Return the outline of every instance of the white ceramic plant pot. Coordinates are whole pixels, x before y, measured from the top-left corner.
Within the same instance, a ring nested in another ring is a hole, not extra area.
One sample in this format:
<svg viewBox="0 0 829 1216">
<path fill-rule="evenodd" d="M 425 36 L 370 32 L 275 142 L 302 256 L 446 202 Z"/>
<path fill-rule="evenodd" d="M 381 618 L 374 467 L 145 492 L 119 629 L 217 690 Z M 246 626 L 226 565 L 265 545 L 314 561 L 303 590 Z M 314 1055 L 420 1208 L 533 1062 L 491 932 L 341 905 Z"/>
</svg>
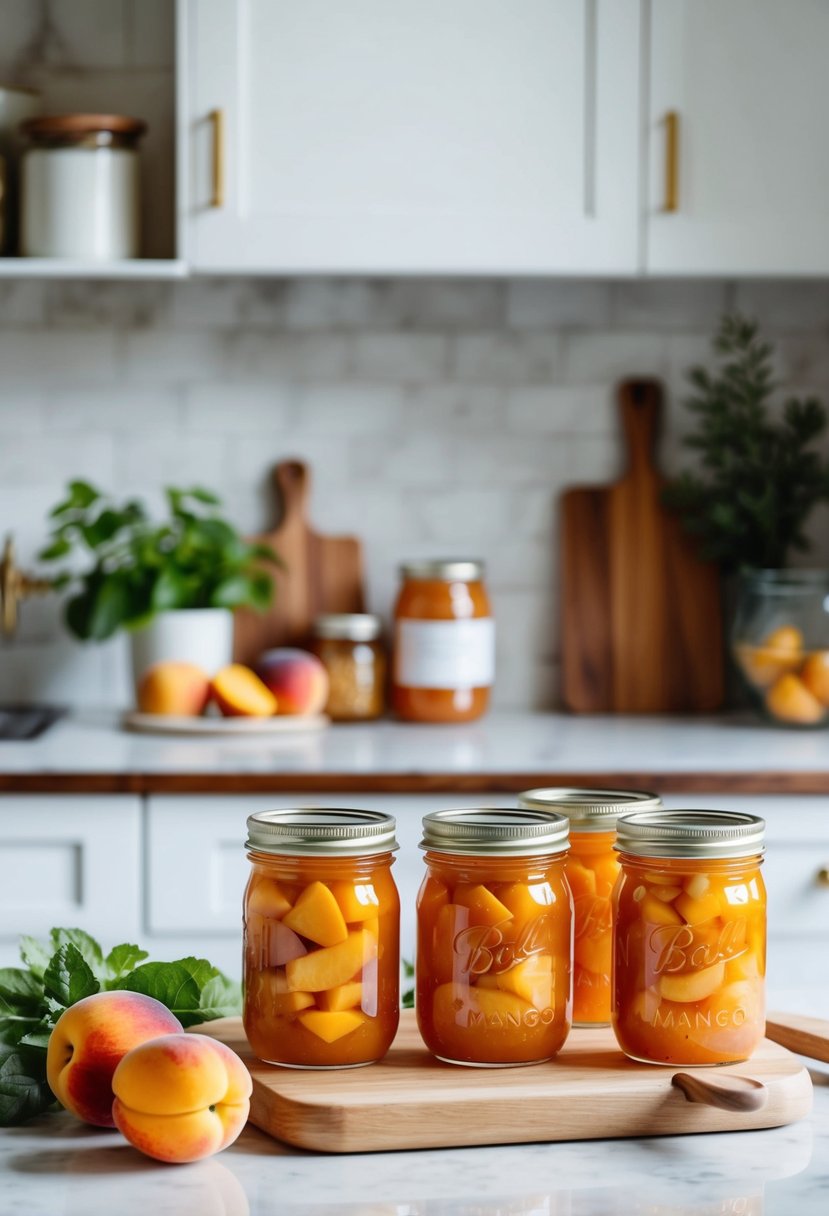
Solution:
<svg viewBox="0 0 829 1216">
<path fill-rule="evenodd" d="M 233 639 L 233 615 L 230 610 L 218 608 L 176 610 L 160 613 L 145 627 L 131 634 L 132 669 L 136 690 L 144 673 L 154 664 L 165 661 L 189 662 L 201 667 L 210 678 L 232 661 Z"/>
</svg>

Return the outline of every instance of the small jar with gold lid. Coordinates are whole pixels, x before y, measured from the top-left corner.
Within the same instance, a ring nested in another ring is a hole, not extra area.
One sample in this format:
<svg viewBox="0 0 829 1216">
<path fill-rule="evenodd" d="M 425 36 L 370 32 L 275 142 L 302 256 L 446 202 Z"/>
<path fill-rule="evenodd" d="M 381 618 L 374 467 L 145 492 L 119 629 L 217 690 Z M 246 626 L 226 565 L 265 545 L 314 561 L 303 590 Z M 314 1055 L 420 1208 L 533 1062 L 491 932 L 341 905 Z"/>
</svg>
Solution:
<svg viewBox="0 0 829 1216">
<path fill-rule="evenodd" d="M 313 626 L 311 648 L 326 668 L 329 678 L 329 693 L 326 712 L 334 721 L 365 721 L 380 718 L 385 708 L 386 654 L 382 638 L 382 624 L 379 617 L 371 614 L 324 614 L 316 618 Z"/>
<path fill-rule="evenodd" d="M 615 850 L 617 817 L 630 812 L 659 809 L 662 805 L 659 796 L 647 792 L 553 787 L 529 790 L 520 795 L 518 801 L 521 807 L 558 811 L 570 821 L 570 850 L 565 862 L 565 872 L 574 898 L 574 1026 L 609 1025 L 611 1020 L 611 987 L 612 937 L 611 896 L 620 868 Z"/>
</svg>

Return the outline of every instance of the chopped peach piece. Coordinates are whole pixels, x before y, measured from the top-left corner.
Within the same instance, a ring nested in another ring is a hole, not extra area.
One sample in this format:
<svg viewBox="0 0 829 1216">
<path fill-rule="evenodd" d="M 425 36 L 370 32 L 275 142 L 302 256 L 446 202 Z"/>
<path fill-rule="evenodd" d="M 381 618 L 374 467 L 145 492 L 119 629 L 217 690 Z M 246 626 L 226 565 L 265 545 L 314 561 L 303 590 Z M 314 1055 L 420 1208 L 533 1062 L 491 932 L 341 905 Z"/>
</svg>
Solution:
<svg viewBox="0 0 829 1216">
<path fill-rule="evenodd" d="M 309 1031 L 327 1043 L 332 1043 L 359 1028 L 366 1020 L 363 1014 L 355 1010 L 332 1012 L 312 1010 L 298 1014 L 298 1021 Z"/>
<path fill-rule="evenodd" d="M 619 873 L 620 865 L 614 853 L 603 853 L 591 858 L 588 863 L 590 868 L 596 876 L 596 893 L 603 898 L 608 897 L 614 886 Z"/>
<path fill-rule="evenodd" d="M 350 924 L 363 921 L 377 916 L 379 909 L 379 900 L 373 885 L 369 883 L 353 883 L 342 881 L 330 883 L 330 890 L 339 907 L 345 922 Z"/>
<path fill-rule="evenodd" d="M 342 913 L 333 894 L 324 883 L 316 881 L 305 888 L 294 906 L 284 918 L 283 923 L 300 935 L 322 946 L 330 947 L 345 941 L 348 935 L 348 930 Z"/>
<path fill-rule="evenodd" d="M 377 947 L 376 939 L 358 929 L 349 933 L 345 941 L 333 946 L 319 949 L 288 963 L 286 967 L 287 984 L 290 991 L 319 992 L 337 987 L 354 978 L 366 962 L 376 955 Z"/>
<path fill-rule="evenodd" d="M 247 903 L 248 911 L 257 913 L 264 917 L 279 920 L 291 909 L 291 901 L 281 886 L 272 879 L 257 880 L 250 890 Z"/>
<path fill-rule="evenodd" d="M 565 873 L 575 901 L 583 897 L 594 897 L 596 893 L 596 874 L 573 857 L 568 857 L 565 863 Z"/>
<path fill-rule="evenodd" d="M 348 1010 L 360 1006 L 362 998 L 363 984 L 358 981 L 350 981 L 334 988 L 318 993 L 318 1004 L 321 1010 L 332 1012 L 338 1012 Z"/>
<path fill-rule="evenodd" d="M 672 902 L 683 892 L 683 888 L 679 886 L 654 886 L 651 891 L 651 894 L 660 900 L 667 903 Z"/>
<path fill-rule="evenodd" d="M 612 934 L 609 930 L 602 933 L 579 938 L 576 942 L 575 949 L 579 964 L 588 971 L 596 975 L 610 976 L 612 961 Z"/>
<path fill-rule="evenodd" d="M 663 975 L 660 979 L 660 993 L 667 1000 L 676 1002 L 687 1003 L 705 1000 L 718 990 L 724 983 L 725 965 L 722 961 L 706 968 L 681 975 Z"/>
<path fill-rule="evenodd" d="M 702 924 L 719 916 L 721 907 L 719 897 L 716 891 L 710 890 L 700 898 L 693 898 L 686 891 L 675 900 L 673 905 L 676 910 L 688 924 L 694 925 Z"/>
<path fill-rule="evenodd" d="M 682 925 L 682 919 L 671 904 L 658 900 L 651 893 L 647 892 L 639 904 L 642 919 L 647 923 L 662 925 Z"/>
<path fill-rule="evenodd" d="M 454 900 L 456 904 L 469 908 L 471 923 L 475 925 L 493 925 L 503 921 L 511 919 L 510 909 L 506 906 L 484 885 L 459 884 L 455 889 Z"/>
<path fill-rule="evenodd" d="M 552 1003 L 552 957 L 548 955 L 534 955 L 505 972 L 499 973 L 496 977 L 498 988 L 504 991 L 514 993 L 538 1010 L 549 1008 Z"/>
<path fill-rule="evenodd" d="M 508 913 L 521 925 L 530 922 L 556 901 L 549 882 L 530 884 L 517 882 L 499 885 L 495 891 L 498 900 L 508 909 Z"/>
<path fill-rule="evenodd" d="M 487 1019 L 493 1016 L 520 1021 L 523 1015 L 531 1008 L 529 1004 L 515 994 L 501 989 L 482 988 L 478 986 L 470 988 L 462 984 L 448 983 L 438 987 L 434 995 L 434 1014 L 437 1024 L 444 1022 L 455 1025 L 459 1016 L 465 1024 L 469 1012 L 482 1013 Z"/>
</svg>

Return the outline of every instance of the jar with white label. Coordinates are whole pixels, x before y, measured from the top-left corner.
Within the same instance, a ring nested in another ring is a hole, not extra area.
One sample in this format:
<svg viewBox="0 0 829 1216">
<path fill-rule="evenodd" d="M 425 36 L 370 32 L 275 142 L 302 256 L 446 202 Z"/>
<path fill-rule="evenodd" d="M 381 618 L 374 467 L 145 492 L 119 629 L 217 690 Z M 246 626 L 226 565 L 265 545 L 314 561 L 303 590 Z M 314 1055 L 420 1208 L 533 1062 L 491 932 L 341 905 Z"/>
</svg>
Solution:
<svg viewBox="0 0 829 1216">
<path fill-rule="evenodd" d="M 474 560 L 438 560 L 406 563 L 401 568 L 402 583 L 395 608 L 393 674 L 391 693 L 392 707 L 401 719 L 420 722 L 460 722 L 476 719 L 486 711 L 494 678 L 495 627 L 484 583 L 484 563 Z"/>
<path fill-rule="evenodd" d="M 89 261 L 110 261 L 139 256 L 139 171 L 138 142 L 146 129 L 144 121 L 119 115 L 95 114 L 67 114 L 34 118 L 22 123 L 21 130 L 30 142 L 22 160 L 21 252 L 23 256 L 83 259 Z"/>
</svg>

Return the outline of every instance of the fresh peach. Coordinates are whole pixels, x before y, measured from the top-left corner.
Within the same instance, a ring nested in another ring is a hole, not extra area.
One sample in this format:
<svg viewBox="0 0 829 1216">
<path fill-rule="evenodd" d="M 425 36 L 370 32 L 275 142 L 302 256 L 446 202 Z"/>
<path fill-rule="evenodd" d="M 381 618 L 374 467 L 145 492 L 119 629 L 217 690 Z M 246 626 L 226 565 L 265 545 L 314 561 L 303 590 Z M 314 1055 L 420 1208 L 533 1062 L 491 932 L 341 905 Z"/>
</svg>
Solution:
<svg viewBox="0 0 829 1216">
<path fill-rule="evenodd" d="M 802 681 L 807 688 L 824 706 L 829 707 L 829 650 L 823 650 L 812 653 L 806 661 L 800 673 Z"/>
<path fill-rule="evenodd" d="M 261 679 L 278 701 L 280 714 L 310 715 L 322 712 L 328 699 L 329 681 L 326 669 L 316 656 L 297 648 L 279 648 L 263 653 L 256 665 L 256 670 Z"/>
<path fill-rule="evenodd" d="M 812 693 L 797 675 L 789 672 L 778 679 L 766 694 L 765 703 L 769 713 L 779 721 L 804 725 L 820 723 L 826 714 L 826 708 Z"/>
<path fill-rule="evenodd" d="M 66 1009 L 57 1022 L 50 1036 L 47 1052 L 47 1079 L 53 1092 L 62 1105 L 85 1122 L 104 1127 L 114 1127 L 112 1113 L 112 1077 L 122 1058 L 135 1047 L 149 1040 L 181 1031 L 181 1024 L 162 1003 L 146 995 L 124 991 L 109 991 L 88 996 Z"/>
<path fill-rule="evenodd" d="M 193 663 L 166 661 L 156 664 L 148 669 L 140 679 L 137 690 L 138 708 L 143 714 L 198 716 L 204 711 L 210 695 L 210 682 L 205 672 Z"/>
<path fill-rule="evenodd" d="M 112 1083 L 115 1098 L 112 1108 L 113 1120 L 126 1139 L 143 1153 L 158 1160 L 179 1163 L 189 1162 L 213 1155 L 230 1145 L 239 1135 L 247 1121 L 252 1085 L 250 1076 L 239 1057 L 226 1045 L 205 1036 L 172 1034 L 147 1042 L 129 1052 L 118 1065 Z"/>
<path fill-rule="evenodd" d="M 212 681 L 211 689 L 213 697 L 222 714 L 227 717 L 251 716 L 258 717 L 271 717 L 277 712 L 278 704 L 276 697 L 251 669 L 239 664 L 231 664 L 221 669 Z"/>
</svg>

